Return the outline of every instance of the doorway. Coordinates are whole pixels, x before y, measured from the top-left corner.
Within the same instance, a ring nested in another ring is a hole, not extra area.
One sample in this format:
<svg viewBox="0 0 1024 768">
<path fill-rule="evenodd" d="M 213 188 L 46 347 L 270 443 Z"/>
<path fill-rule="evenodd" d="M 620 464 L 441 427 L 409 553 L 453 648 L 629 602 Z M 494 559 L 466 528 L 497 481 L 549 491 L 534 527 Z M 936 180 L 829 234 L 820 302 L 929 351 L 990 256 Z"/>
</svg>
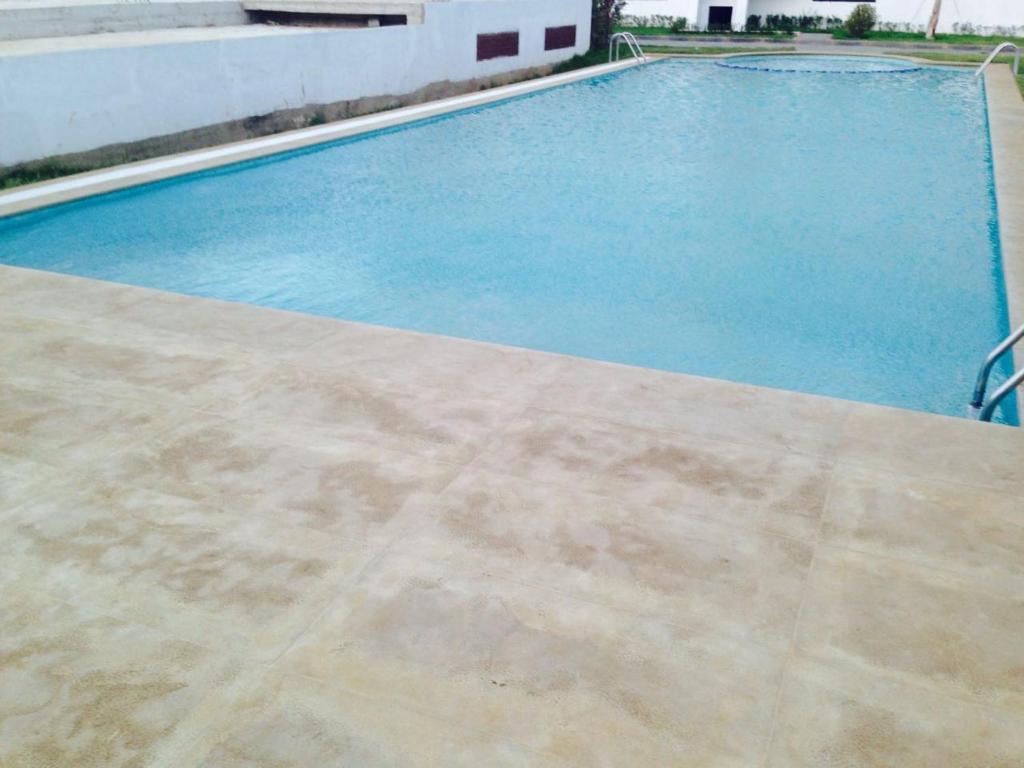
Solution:
<svg viewBox="0 0 1024 768">
<path fill-rule="evenodd" d="M 732 31 L 732 16 L 733 10 L 732 6 L 710 6 L 707 27 L 709 31 Z"/>
</svg>

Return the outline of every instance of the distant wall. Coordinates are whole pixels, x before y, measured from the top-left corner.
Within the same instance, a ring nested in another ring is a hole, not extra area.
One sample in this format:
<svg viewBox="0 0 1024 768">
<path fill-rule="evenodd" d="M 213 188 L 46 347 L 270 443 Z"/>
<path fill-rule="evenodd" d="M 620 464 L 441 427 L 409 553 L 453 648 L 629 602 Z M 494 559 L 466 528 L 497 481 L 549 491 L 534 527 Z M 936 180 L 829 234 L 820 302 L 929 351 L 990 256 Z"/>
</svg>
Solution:
<svg viewBox="0 0 1024 768">
<path fill-rule="evenodd" d="M 734 27 L 741 28 L 748 14 L 764 16 L 770 14 L 836 16 L 844 19 L 858 2 L 852 0 L 628 0 L 623 13 L 632 16 L 663 16 L 684 17 L 701 27 L 707 23 L 707 6 L 712 5 L 733 6 Z M 943 5 L 939 29 L 944 32 L 951 32 L 968 24 L 984 35 L 1024 29 L 1024 0 L 962 0 L 958 4 L 946 0 Z M 877 0 L 874 4 L 879 17 L 883 21 L 923 28 L 928 20 L 932 5 L 931 0 Z"/>
<path fill-rule="evenodd" d="M 1020 0 L 969 0 L 956 3 L 944 0 L 940 17 L 939 32 L 954 32 L 954 26 L 972 25 L 978 33 L 985 34 L 1024 28 L 1024 2 Z M 845 18 L 857 3 L 846 1 L 798 0 L 749 0 L 749 14 L 819 15 Z M 929 20 L 933 3 L 928 0 L 878 0 L 874 5 L 880 21 L 904 24 L 923 29 Z"/>
<path fill-rule="evenodd" d="M 415 92 L 437 83 L 474 80 L 554 63 L 588 50 L 591 0 L 470 0 L 427 4 L 424 24 L 366 29 L 337 29 L 130 47 L 104 48 L 0 57 L 0 166 L 9 166 L 43 158 L 87 151 L 113 144 L 133 142 L 301 107 Z M 518 55 L 477 61 L 477 34 L 516 31 L 520 33 Z M 577 25 L 576 47 L 545 52 L 545 27 Z"/>
<path fill-rule="evenodd" d="M 163 0 L 159 2 L 111 2 L 107 0 L 98 0 L 94 3 L 86 2 L 64 5 L 23 3 L 0 9 L 0 40 L 32 38 L 157 29 L 247 24 L 247 17 L 238 0 Z"/>
</svg>

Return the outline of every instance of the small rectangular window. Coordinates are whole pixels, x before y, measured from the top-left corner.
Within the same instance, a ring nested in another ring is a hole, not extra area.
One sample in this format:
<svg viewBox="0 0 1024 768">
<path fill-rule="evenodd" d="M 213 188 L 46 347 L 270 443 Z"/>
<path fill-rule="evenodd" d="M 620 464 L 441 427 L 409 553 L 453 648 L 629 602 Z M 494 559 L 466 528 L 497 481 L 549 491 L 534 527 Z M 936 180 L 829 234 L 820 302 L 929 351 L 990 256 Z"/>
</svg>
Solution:
<svg viewBox="0 0 1024 768">
<path fill-rule="evenodd" d="M 519 55 L 519 31 L 477 35 L 477 62 L 495 58 L 515 56 Z"/>
<path fill-rule="evenodd" d="M 568 48 L 572 48 L 576 46 L 577 25 L 567 25 L 569 26 L 549 27 L 545 28 L 545 50 L 552 50 Z"/>
</svg>

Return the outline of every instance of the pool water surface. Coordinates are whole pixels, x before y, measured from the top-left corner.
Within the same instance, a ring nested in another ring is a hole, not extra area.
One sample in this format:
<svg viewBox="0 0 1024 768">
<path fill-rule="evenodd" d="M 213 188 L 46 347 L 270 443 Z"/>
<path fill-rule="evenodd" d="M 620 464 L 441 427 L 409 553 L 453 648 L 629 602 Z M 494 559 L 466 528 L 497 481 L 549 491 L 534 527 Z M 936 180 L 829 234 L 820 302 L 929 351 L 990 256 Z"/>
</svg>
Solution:
<svg viewBox="0 0 1024 768">
<path fill-rule="evenodd" d="M 962 415 L 980 360 L 1008 331 L 983 83 L 967 72 L 938 68 L 851 72 L 811 66 L 795 73 L 719 66 L 716 62 L 666 61 L 379 133 L 0 219 L 0 262 L 174 291 L 951 415 Z M 1017 422 L 1012 403 L 1006 402 L 997 420 Z"/>
</svg>

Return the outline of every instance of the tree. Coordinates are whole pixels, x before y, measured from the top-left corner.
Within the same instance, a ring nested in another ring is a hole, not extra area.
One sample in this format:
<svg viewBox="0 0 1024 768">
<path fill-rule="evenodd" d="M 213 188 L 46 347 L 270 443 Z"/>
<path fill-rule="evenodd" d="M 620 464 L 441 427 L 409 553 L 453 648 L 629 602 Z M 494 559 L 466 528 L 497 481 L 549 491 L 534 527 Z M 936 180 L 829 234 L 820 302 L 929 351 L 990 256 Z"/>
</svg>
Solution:
<svg viewBox="0 0 1024 768">
<path fill-rule="evenodd" d="M 614 23 L 620 20 L 625 0 L 592 0 L 591 48 L 599 49 L 607 47 Z"/>
<path fill-rule="evenodd" d="M 942 4 L 942 0 L 934 0 L 934 4 L 928 24 L 926 34 L 926 39 L 934 41 Z"/>
<path fill-rule="evenodd" d="M 873 6 L 866 4 L 859 4 L 853 10 L 845 21 L 844 26 L 850 36 L 856 38 L 865 38 L 875 26 L 877 19 L 875 10 Z"/>
</svg>

